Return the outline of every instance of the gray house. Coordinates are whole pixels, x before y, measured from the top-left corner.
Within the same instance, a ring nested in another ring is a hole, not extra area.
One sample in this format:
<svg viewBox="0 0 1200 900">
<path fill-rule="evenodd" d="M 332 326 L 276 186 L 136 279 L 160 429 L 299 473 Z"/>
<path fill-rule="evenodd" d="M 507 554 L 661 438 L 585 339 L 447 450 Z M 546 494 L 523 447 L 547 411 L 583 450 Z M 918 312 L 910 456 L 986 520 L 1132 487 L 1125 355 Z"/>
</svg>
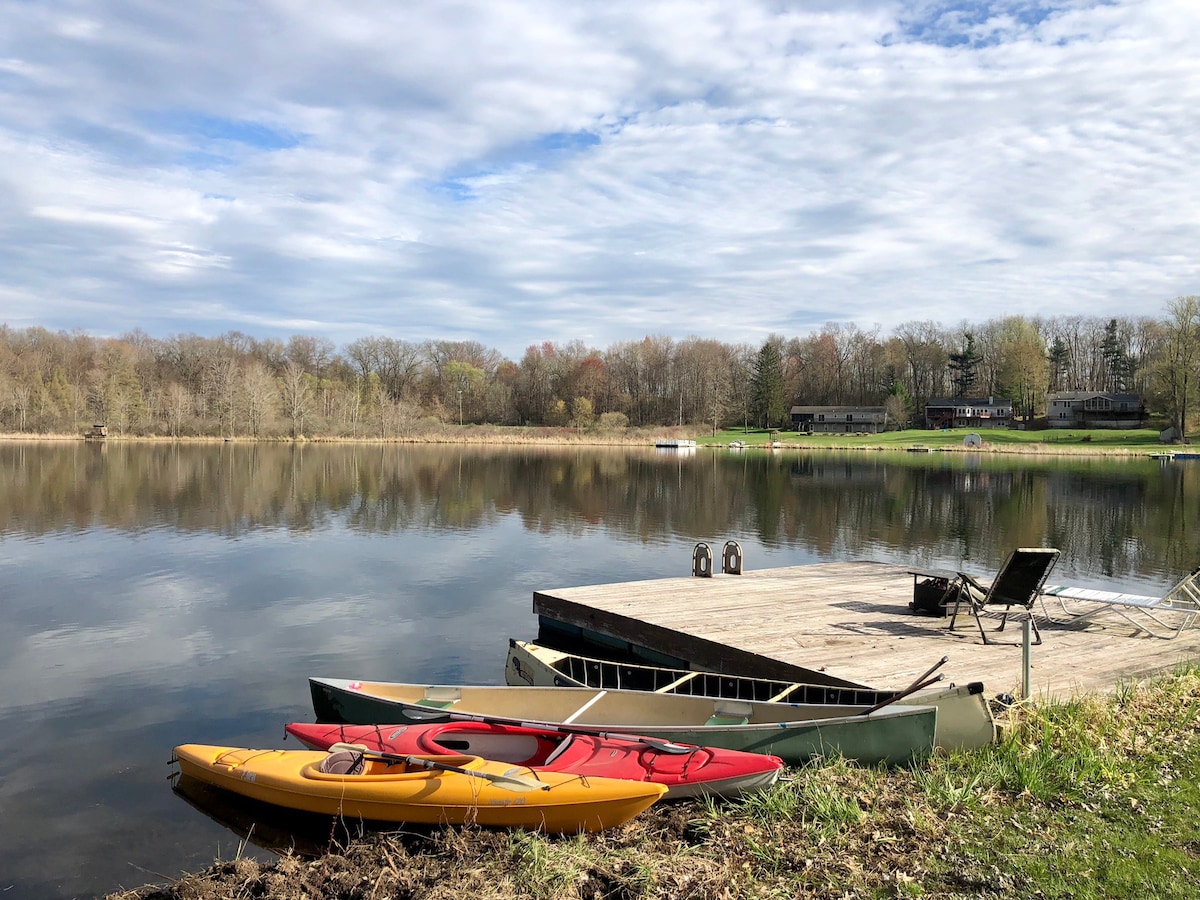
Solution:
<svg viewBox="0 0 1200 900">
<path fill-rule="evenodd" d="M 792 406 L 791 411 L 791 420 L 794 430 L 806 433 L 879 433 L 886 429 L 887 417 L 883 407 L 821 406 Z"/>
<path fill-rule="evenodd" d="M 1048 425 L 1052 428 L 1137 428 L 1145 425 L 1148 419 L 1143 401 L 1139 395 L 1134 393 L 1114 393 L 1095 391 L 1062 391 L 1050 393 L 1047 398 Z"/>
</svg>

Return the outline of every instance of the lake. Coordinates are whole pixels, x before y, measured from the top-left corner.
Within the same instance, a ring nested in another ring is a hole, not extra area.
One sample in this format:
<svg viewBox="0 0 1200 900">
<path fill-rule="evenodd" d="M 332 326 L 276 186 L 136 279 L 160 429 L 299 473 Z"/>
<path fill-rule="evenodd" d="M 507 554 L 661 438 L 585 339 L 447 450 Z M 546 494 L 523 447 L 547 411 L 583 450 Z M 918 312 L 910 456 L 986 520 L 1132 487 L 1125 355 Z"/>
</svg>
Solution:
<svg viewBox="0 0 1200 900">
<path fill-rule="evenodd" d="M 740 542 L 747 569 L 853 559 L 958 568 L 989 577 L 1015 546 L 1055 546 L 1063 551 L 1054 580 L 1114 590 L 1159 594 L 1200 561 L 1200 461 L 1162 463 L 1143 457 L 1065 458 L 966 454 L 741 452 L 343 445 L 164 444 L 79 441 L 0 443 L 0 810 L 0 895 L 37 900 L 92 896 L 180 875 L 239 853 L 239 837 L 172 793 L 167 762 L 180 742 L 281 747 L 285 722 L 313 720 L 307 685 L 309 675 L 403 681 L 502 683 L 507 637 L 535 638 L 534 590 L 688 575 L 695 543 Z M 251 844 L 241 853 L 270 858 Z"/>
</svg>

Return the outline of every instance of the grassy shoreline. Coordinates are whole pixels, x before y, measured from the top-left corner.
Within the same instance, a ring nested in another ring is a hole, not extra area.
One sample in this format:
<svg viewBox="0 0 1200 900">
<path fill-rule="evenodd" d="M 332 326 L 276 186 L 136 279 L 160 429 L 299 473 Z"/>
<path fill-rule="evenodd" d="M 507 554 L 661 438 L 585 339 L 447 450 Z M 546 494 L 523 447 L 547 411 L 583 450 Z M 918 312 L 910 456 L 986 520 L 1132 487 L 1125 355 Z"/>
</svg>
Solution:
<svg viewBox="0 0 1200 900">
<path fill-rule="evenodd" d="M 925 763 L 899 768 L 861 767 L 838 759 L 789 770 L 789 777 L 766 793 L 735 803 L 686 802 L 657 806 L 622 828 L 596 835 L 565 837 L 474 829 L 445 829 L 426 834 L 374 834 L 312 859 L 286 855 L 274 862 L 224 861 L 167 885 L 110 894 L 108 900 L 214 900 L 221 898 L 335 897 L 350 900 L 472 897 L 481 900 L 568 900 L 666 898 L 920 898 L 994 897 L 1093 898 L 1128 896 L 1190 899 L 1200 878 L 1200 784 L 1200 670 L 1193 664 L 1148 682 L 1121 685 L 1112 694 L 1010 709 L 1002 742 L 980 751 L 936 756 Z"/>
<path fill-rule="evenodd" d="M 762 429 L 728 429 L 713 435 L 685 427 L 639 428 L 605 431 L 568 428 L 472 425 L 446 426 L 398 437 L 248 437 L 132 435 L 109 435 L 103 443 L 169 443 L 194 444 L 255 443 L 316 444 L 451 444 L 521 446 L 653 447 L 656 441 L 678 439 L 696 440 L 697 449 L 728 450 L 737 441 L 747 450 L 793 451 L 818 450 L 934 451 L 947 452 L 1040 454 L 1143 455 L 1189 449 L 1189 444 L 1173 445 L 1160 443 L 1157 431 L 1149 429 L 1095 430 L 1070 429 L 1037 431 L 952 429 L 935 431 L 913 429 L 877 434 L 810 434 Z M 0 442 L 85 441 L 81 434 L 1 433 Z M 1190 443 L 1200 442 L 1200 433 L 1190 436 Z"/>
</svg>

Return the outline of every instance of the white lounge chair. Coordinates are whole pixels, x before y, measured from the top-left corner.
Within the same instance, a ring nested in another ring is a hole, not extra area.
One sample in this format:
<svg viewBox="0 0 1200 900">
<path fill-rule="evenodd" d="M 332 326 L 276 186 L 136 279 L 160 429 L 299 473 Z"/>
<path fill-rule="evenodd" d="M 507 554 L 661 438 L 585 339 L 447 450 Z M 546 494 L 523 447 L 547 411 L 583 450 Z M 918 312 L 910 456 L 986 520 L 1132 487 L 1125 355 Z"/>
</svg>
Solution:
<svg viewBox="0 0 1200 900">
<path fill-rule="evenodd" d="M 1197 567 L 1160 597 L 1096 590 L 1065 585 L 1046 586 L 1043 590 L 1044 597 L 1055 597 L 1071 624 L 1086 622 L 1107 611 L 1117 614 L 1136 629 L 1150 636 L 1166 639 L 1176 638 L 1187 627 L 1200 620 L 1200 567 Z"/>
</svg>

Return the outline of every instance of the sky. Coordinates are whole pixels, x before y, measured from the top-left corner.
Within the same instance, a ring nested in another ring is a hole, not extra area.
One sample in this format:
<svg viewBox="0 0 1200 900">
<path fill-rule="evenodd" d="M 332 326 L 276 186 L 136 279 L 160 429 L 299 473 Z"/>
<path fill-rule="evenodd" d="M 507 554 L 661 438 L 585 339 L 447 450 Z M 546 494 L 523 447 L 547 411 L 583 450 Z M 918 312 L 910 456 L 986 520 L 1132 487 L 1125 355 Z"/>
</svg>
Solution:
<svg viewBox="0 0 1200 900">
<path fill-rule="evenodd" d="M 889 333 L 906 322 L 977 323 L 1005 316 L 1163 316 L 1172 297 L 1200 293 L 1200 136 L 1200 4 L 1192 0 L 573 0 L 353 1 L 0 0 L 0 323 L 105 336 L 244 333 L 257 338 L 326 337 L 340 347 L 361 337 L 478 342 L 516 361 L 532 343 L 580 341 L 599 350 L 652 335 L 760 345 L 769 335 L 806 336 L 830 323 Z"/>
</svg>

